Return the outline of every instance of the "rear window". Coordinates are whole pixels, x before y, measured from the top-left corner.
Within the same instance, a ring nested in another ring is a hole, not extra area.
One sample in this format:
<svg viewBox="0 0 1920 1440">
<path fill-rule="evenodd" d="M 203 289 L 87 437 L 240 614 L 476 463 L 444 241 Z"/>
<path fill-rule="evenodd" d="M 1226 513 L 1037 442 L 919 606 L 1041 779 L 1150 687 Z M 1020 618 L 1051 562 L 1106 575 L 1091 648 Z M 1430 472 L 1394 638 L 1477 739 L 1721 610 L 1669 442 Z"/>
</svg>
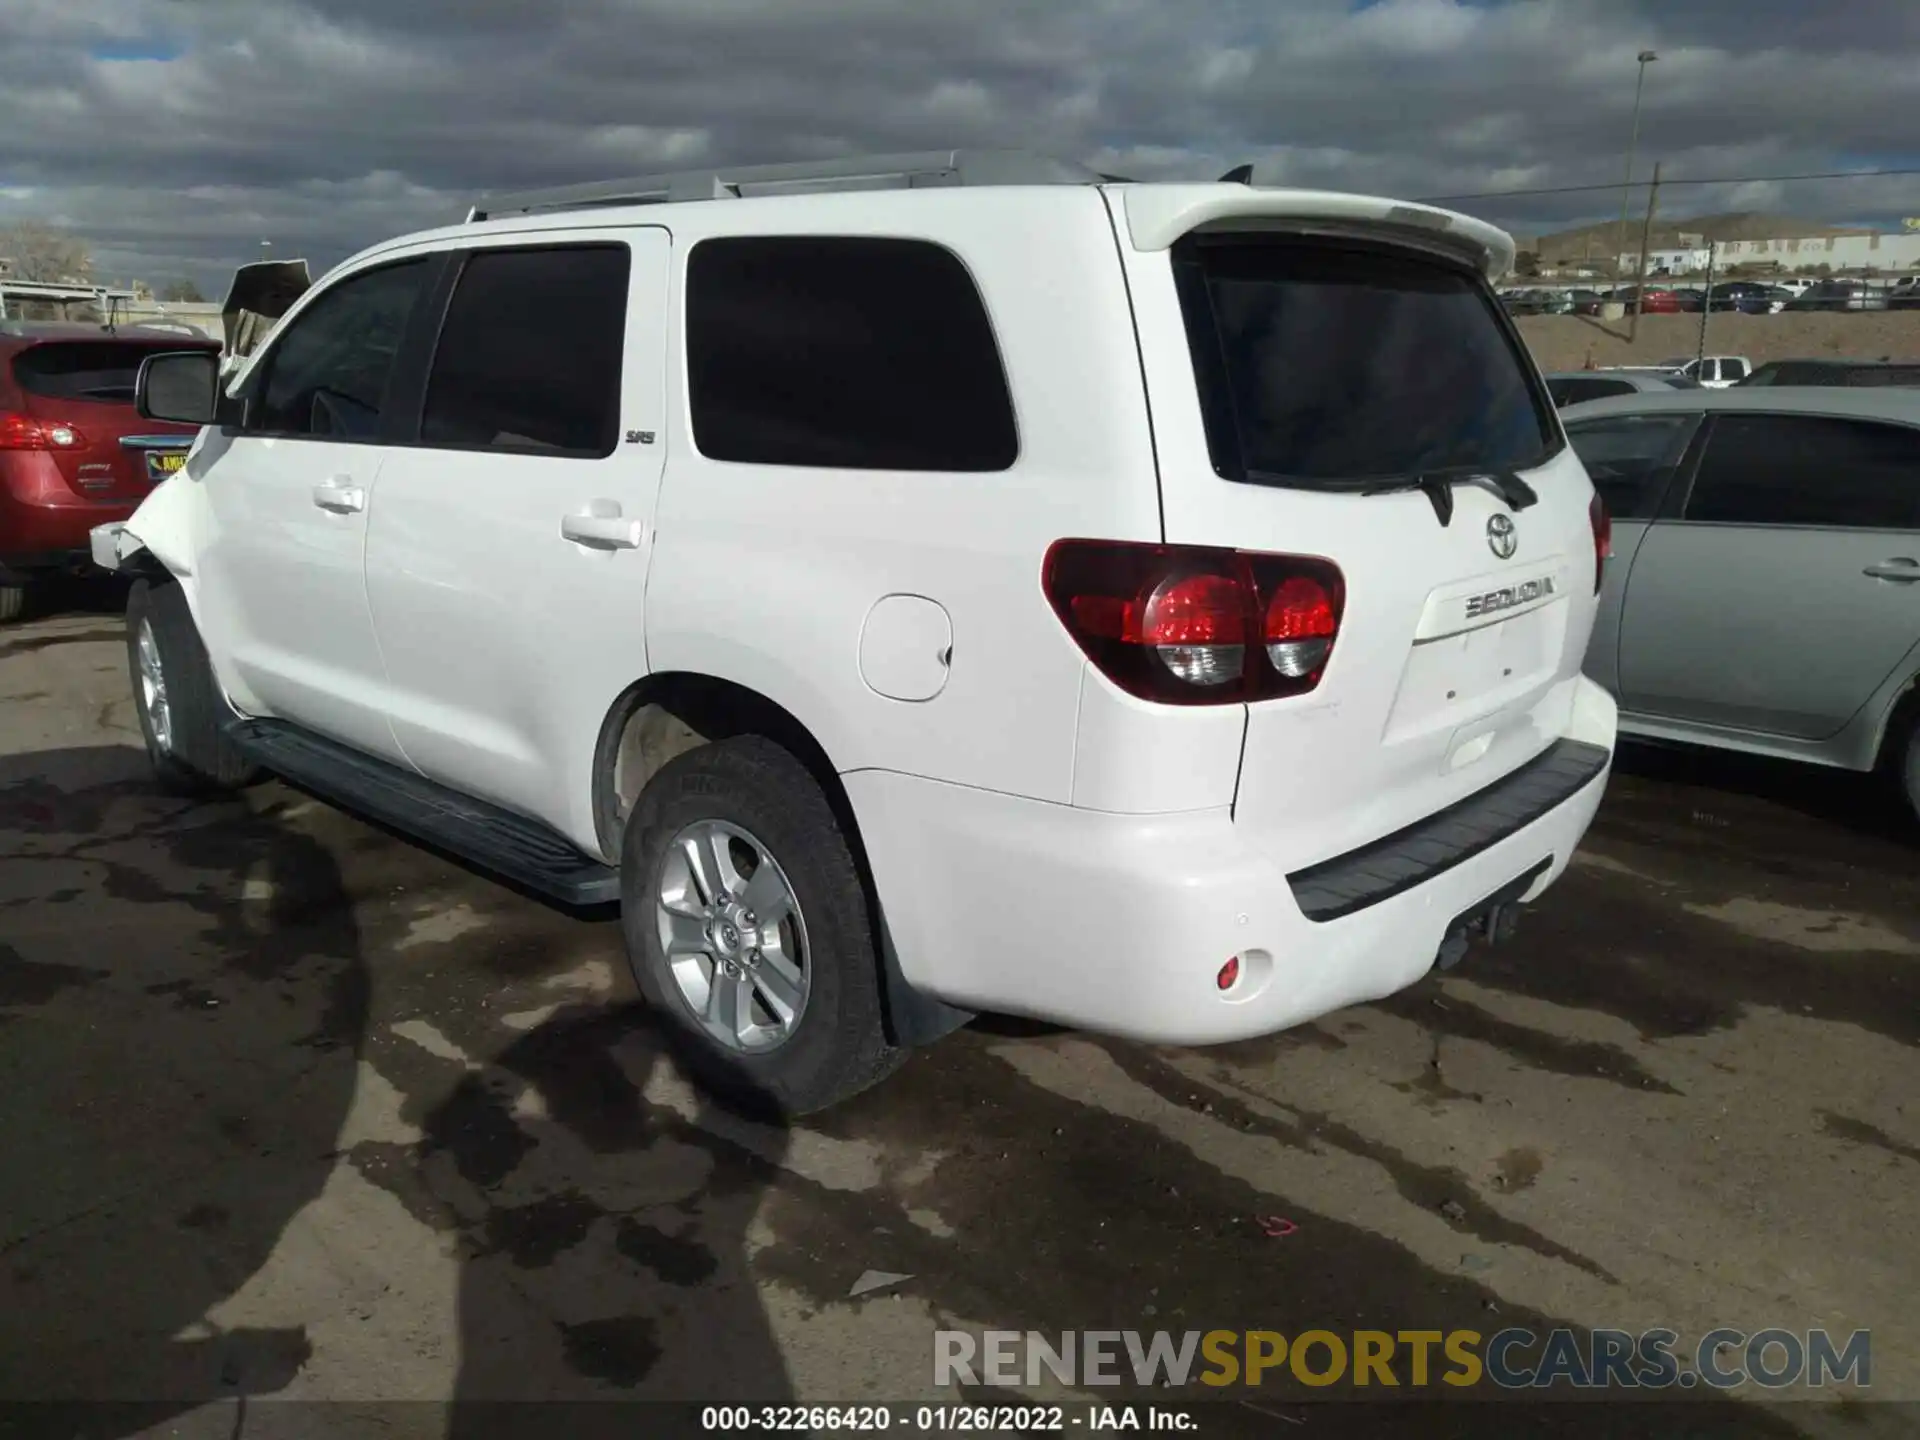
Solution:
<svg viewBox="0 0 1920 1440">
<path fill-rule="evenodd" d="M 184 339 L 179 344 L 158 346 L 120 341 L 79 341 L 42 343 L 25 348 L 12 360 L 15 381 L 29 394 L 59 400 L 83 400 L 132 403 L 139 366 L 148 355 L 169 350 L 204 348 Z"/>
<path fill-rule="evenodd" d="M 1557 378 L 1548 382 L 1549 392 L 1556 406 L 1563 407 L 1592 400 L 1634 393 L 1634 388 L 1629 382 L 1609 379 Z"/>
<path fill-rule="evenodd" d="M 1423 475 L 1523 470 L 1542 464 L 1557 445 L 1557 430 L 1529 363 L 1478 275 L 1437 261 L 1363 246 L 1222 236 L 1186 238 L 1176 246 L 1173 259 L 1215 470 L 1230 480 L 1336 490 Z"/>
</svg>

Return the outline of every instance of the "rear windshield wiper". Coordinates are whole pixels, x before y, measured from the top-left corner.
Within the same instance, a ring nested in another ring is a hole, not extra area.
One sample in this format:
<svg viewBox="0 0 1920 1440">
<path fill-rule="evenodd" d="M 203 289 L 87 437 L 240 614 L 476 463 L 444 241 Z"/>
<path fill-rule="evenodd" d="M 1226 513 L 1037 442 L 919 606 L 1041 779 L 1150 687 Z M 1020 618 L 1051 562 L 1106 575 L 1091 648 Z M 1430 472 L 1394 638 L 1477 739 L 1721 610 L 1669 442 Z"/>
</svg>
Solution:
<svg viewBox="0 0 1920 1440">
<path fill-rule="evenodd" d="M 1516 512 L 1536 504 L 1539 497 L 1532 487 L 1517 474 L 1510 471 L 1491 472 L 1440 472 L 1410 476 L 1368 487 L 1359 492 L 1364 496 L 1420 490 L 1428 496 L 1441 526 L 1449 526 L 1454 510 L 1453 486 L 1467 484 L 1490 490 Z"/>
</svg>

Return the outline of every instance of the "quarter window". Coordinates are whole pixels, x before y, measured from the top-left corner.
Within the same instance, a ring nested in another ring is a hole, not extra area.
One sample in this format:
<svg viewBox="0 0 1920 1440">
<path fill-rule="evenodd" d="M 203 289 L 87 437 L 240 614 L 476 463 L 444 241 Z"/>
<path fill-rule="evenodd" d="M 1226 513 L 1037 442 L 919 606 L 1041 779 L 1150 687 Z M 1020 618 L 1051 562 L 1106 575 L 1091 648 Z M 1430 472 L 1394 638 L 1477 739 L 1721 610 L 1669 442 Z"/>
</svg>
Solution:
<svg viewBox="0 0 1920 1440">
<path fill-rule="evenodd" d="M 950 251 L 925 241 L 860 237 L 740 237 L 703 241 L 688 256 L 687 359 L 692 428 L 698 450 L 717 461 L 870 470 L 989 472 L 1011 468 L 1019 451 L 1011 395 L 988 315 L 970 273 Z"/>
<path fill-rule="evenodd" d="M 426 445 L 593 457 L 611 455 L 617 441 L 630 259 L 624 244 L 476 252 L 465 260 L 441 330 L 427 385 L 420 438 Z"/>
<path fill-rule="evenodd" d="M 1687 520 L 1767 526 L 1813 526 L 1895 530 L 1920 530 L 1920 431 L 1897 425 L 1810 416 L 1728 414 L 1717 418 L 1688 501 Z"/>
<path fill-rule="evenodd" d="M 266 357 L 266 375 L 246 421 L 249 432 L 367 442 L 377 437 L 387 389 L 401 340 L 427 274 L 426 260 L 413 260 L 358 274 L 328 288 L 295 317 Z"/>
</svg>

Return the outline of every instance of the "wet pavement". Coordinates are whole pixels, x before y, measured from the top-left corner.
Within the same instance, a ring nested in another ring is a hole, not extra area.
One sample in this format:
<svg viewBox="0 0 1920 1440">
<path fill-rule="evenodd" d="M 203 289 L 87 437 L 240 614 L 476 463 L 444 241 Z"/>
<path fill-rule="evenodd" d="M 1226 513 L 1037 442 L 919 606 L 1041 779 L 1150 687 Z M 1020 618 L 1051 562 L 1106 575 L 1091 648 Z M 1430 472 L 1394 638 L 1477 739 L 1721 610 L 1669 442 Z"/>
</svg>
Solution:
<svg viewBox="0 0 1920 1440">
<path fill-rule="evenodd" d="M 933 1399 L 933 1330 L 1552 1330 L 1872 1330 L 1872 1400 L 1919 1400 L 1920 908 L 1916 829 L 1865 779 L 1675 752 L 1629 752 L 1583 855 L 1509 943 L 1407 993 L 1267 1040 L 1207 1050 L 1157 1049 L 988 1019 L 920 1053 L 882 1087 L 788 1131 L 725 1113 L 690 1088 L 635 1000 L 611 917 L 559 913 L 274 782 L 237 798 L 185 803 L 153 792 L 133 727 L 119 623 L 105 607 L 0 630 L 0 1402 L 113 1399 L 130 1408 L 91 1414 L 91 1434 L 206 1423 L 230 1435 L 237 1403 L 327 1432 L 350 1412 L 285 1401 L 380 1402 L 378 1432 L 441 1434 L 500 1401 L 668 1399 L 829 1402 Z M 1855 1398 L 1758 1406 L 1745 1391 L 1650 1420 L 1598 1401 L 1548 1406 L 1516 1430 L 1473 1402 L 1419 1418 L 1419 1433 L 1910 1434 L 1916 1413 Z M 1201 1434 L 1383 1433 L 1382 1419 L 1292 1383 L 1213 1403 Z M 869 1269 L 910 1277 L 870 1296 L 848 1293 Z"/>
</svg>

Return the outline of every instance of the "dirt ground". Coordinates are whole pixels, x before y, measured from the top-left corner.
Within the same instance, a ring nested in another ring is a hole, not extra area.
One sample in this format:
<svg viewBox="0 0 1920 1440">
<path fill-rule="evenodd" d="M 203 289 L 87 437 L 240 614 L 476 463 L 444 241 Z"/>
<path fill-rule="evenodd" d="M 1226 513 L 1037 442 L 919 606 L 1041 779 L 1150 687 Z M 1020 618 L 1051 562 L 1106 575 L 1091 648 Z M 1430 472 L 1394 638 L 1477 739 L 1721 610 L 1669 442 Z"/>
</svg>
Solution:
<svg viewBox="0 0 1920 1440">
<path fill-rule="evenodd" d="M 1762 316 L 1717 313 L 1708 317 L 1706 353 L 1742 355 L 1756 363 L 1791 358 L 1841 357 L 1851 359 L 1920 359 L 1920 308 L 1896 311 L 1851 313 L 1785 313 Z M 1580 316 L 1522 316 L 1515 321 L 1541 368 L 1547 372 L 1581 369 L 1590 355 L 1596 365 L 1653 364 L 1699 352 L 1701 315 L 1651 315 L 1641 317 L 1635 344 L 1625 343 L 1628 320 L 1609 321 Z"/>
<path fill-rule="evenodd" d="M 612 920 L 559 913 L 273 782 L 236 799 L 172 800 L 154 792 L 134 732 L 120 619 L 105 605 L 0 631 L 0 1403 L 0 1433 L 21 1433 L 19 1402 L 114 1398 L 133 1408 L 41 1425 L 44 1435 L 466 1434 L 477 1404 L 524 1401 L 931 1399 L 934 1329 L 1467 1329 L 1671 1326 L 1691 1342 L 1713 1327 L 1872 1330 L 1871 1387 L 1838 1403 L 1760 1403 L 1750 1390 L 1637 1420 L 1607 1401 L 1547 1405 L 1520 1427 L 1480 1406 L 1379 1412 L 1279 1385 L 1208 1405 L 1199 1434 L 1910 1435 L 1920 1384 L 1920 879 L 1914 826 L 1866 780 L 1811 771 L 1628 749 L 1589 843 L 1511 941 L 1405 994 L 1269 1039 L 1208 1050 L 1154 1048 L 987 1019 L 916 1055 L 889 1083 L 791 1130 L 741 1120 L 696 1095 L 635 1003 Z M 588 1414 L 611 1413 L 627 1436 L 663 1433 L 642 1411 L 580 1408 L 544 1432 L 575 1435 Z M 867 1296 L 850 1294 L 868 1270 L 903 1277 Z"/>
</svg>

